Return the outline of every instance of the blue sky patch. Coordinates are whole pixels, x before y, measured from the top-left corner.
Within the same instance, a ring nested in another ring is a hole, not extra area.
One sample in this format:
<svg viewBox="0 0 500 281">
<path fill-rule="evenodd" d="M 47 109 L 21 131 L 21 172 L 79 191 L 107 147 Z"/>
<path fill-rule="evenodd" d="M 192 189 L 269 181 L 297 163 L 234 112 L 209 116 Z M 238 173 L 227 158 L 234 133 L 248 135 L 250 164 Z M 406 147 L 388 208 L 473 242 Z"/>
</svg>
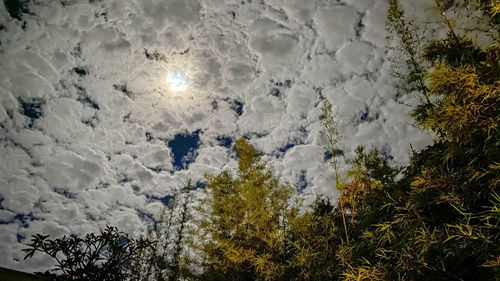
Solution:
<svg viewBox="0 0 500 281">
<path fill-rule="evenodd" d="M 295 184 L 296 187 L 298 192 L 301 193 L 306 189 L 308 185 L 307 178 L 307 171 L 305 170 L 301 170 L 299 174 L 299 177 L 296 183 Z"/>
<path fill-rule="evenodd" d="M 272 89 L 271 90 L 271 95 L 276 97 L 280 97 L 281 95 L 281 93 L 279 89 L 278 88 L 274 88 Z"/>
<path fill-rule="evenodd" d="M 13 217 L 12 217 L 8 220 L 4 221 L 0 220 L 0 224 L 8 224 L 16 222 L 22 227 L 26 228 L 29 227 L 29 222 L 36 220 L 38 219 L 32 215 L 34 214 L 31 213 L 27 214 L 23 214 L 19 213 L 21 214 L 17 214 Z"/>
<path fill-rule="evenodd" d="M 16 235 L 17 242 L 20 243 L 24 240 L 25 240 L 26 237 L 25 234 L 22 235 L 18 233 Z"/>
<path fill-rule="evenodd" d="M 144 212 L 145 211 L 138 210 L 137 213 L 138 216 L 141 221 L 145 222 L 149 225 L 154 229 L 156 226 L 158 222 L 154 217 L 152 214 Z"/>
<path fill-rule="evenodd" d="M 279 149 L 280 152 L 285 153 L 289 150 L 295 146 L 295 144 L 291 143 L 288 144 L 283 147 Z"/>
<path fill-rule="evenodd" d="M 54 187 L 53 190 L 56 193 L 64 197 L 69 199 L 73 199 L 76 198 L 76 194 L 68 192 L 68 191 L 62 188 L 58 188 Z"/>
<path fill-rule="evenodd" d="M 172 198 L 174 197 L 170 195 L 165 195 L 167 196 L 146 196 L 152 200 L 159 201 L 164 205 L 167 206 Z"/>
<path fill-rule="evenodd" d="M 230 108 L 236 112 L 238 116 L 241 116 L 243 112 L 243 106 L 244 106 L 243 102 L 236 100 L 234 100 Z"/>
<path fill-rule="evenodd" d="M 172 151 L 173 161 L 173 165 L 176 170 L 179 170 L 188 168 L 189 164 L 193 162 L 196 158 L 196 152 L 199 147 L 199 137 L 200 129 L 190 134 L 181 133 L 174 136 L 174 139 L 168 141 L 168 145 Z"/>
<path fill-rule="evenodd" d="M 230 148 L 233 142 L 233 139 L 229 137 L 225 136 L 218 136 L 216 139 L 219 145 L 228 148 Z"/>
<path fill-rule="evenodd" d="M 74 70 L 73 71 L 78 75 L 81 77 L 84 76 L 88 74 L 88 72 L 85 68 L 81 67 L 76 67 L 72 69 Z"/>
<path fill-rule="evenodd" d="M 29 125 L 30 129 L 32 127 L 35 120 L 40 118 L 42 115 L 42 106 L 44 102 L 40 99 L 34 99 L 30 102 L 20 99 L 19 101 L 21 105 L 22 113 L 24 115 L 30 119 Z"/>
<path fill-rule="evenodd" d="M 194 190 L 206 188 L 204 187 L 206 186 L 204 182 L 199 181 L 197 182 L 196 183 L 192 189 Z"/>
</svg>

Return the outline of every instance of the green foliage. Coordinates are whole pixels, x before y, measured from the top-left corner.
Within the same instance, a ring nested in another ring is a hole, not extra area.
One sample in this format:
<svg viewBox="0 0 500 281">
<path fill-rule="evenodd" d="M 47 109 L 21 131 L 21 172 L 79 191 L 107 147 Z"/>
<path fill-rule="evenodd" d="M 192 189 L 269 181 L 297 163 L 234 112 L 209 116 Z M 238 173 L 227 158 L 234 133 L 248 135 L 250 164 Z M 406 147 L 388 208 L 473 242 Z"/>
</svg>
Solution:
<svg viewBox="0 0 500 281">
<path fill-rule="evenodd" d="M 494 25 L 496 25 L 497 29 L 500 29 L 500 2 L 497 0 L 478 0 L 479 3 L 481 8 L 490 16 L 490 22 Z"/>
<path fill-rule="evenodd" d="M 215 175 L 207 175 L 206 189 L 208 193 L 201 210 L 204 215 L 203 220 L 199 222 L 201 237 L 210 237 L 203 240 L 201 248 L 206 256 L 206 261 L 210 269 L 206 275 L 223 274 L 227 280 L 245 280 L 259 278 L 266 280 L 289 280 L 286 275 L 290 243 L 287 239 L 292 231 L 293 221 L 299 217 L 298 212 L 301 203 L 293 200 L 294 188 L 279 183 L 279 178 L 275 177 L 271 173 L 260 160 L 257 150 L 245 141 L 241 139 L 236 142 L 236 149 L 239 159 L 239 168 L 236 176 L 232 176 L 229 172 L 225 171 Z M 214 276 L 204 276 L 208 280 L 213 280 Z"/>
<path fill-rule="evenodd" d="M 363 209 L 370 208 L 379 203 L 378 196 L 387 188 L 394 184 L 399 169 L 390 167 L 387 159 L 382 157 L 376 149 L 366 153 L 363 147 L 358 147 L 356 151 L 356 157 L 353 161 L 352 167 L 347 173 L 349 181 L 342 186 L 343 193 L 339 200 L 348 211 L 351 219 L 351 224 L 360 215 L 364 213 Z"/>
<path fill-rule="evenodd" d="M 0 267 L 0 280 L 5 281 L 52 281 L 53 279 L 49 277 L 44 277 L 39 274 L 41 273 L 33 274 L 27 273 L 6 268 Z"/>
<path fill-rule="evenodd" d="M 154 243 L 145 239 L 133 239 L 128 237 L 128 235 L 118 231 L 117 228 L 109 226 L 97 235 L 91 233 L 82 238 L 75 236 L 65 236 L 54 240 L 48 239 L 48 235 L 37 234 L 33 236 L 31 241 L 23 251 L 26 252 L 25 259 L 30 258 L 37 252 L 42 252 L 48 255 L 57 262 L 56 268 L 45 274 L 55 280 L 68 281 L 72 280 L 79 281 L 119 281 L 127 279 L 130 276 L 129 267 L 141 251 L 154 246 Z"/>
<path fill-rule="evenodd" d="M 428 89 L 425 83 L 425 79 L 426 71 L 425 62 L 422 57 L 422 48 L 423 40 L 420 29 L 417 25 L 415 25 L 413 20 L 406 17 L 405 13 L 398 0 L 389 0 L 389 7 L 386 27 L 388 34 L 388 38 L 397 41 L 397 46 L 395 50 L 399 57 L 404 62 L 402 66 L 400 60 L 392 59 L 395 71 L 392 73 L 403 81 L 396 86 L 406 93 L 418 93 L 418 96 L 428 105 L 432 105 L 427 96 Z"/>
<path fill-rule="evenodd" d="M 30 258 L 37 252 L 43 252 L 51 257 L 58 263 L 55 269 L 43 274 L 51 280 L 106 281 L 121 281 L 125 280 L 138 281 L 165 281 L 188 280 L 194 276 L 191 271 L 192 261 L 185 256 L 184 249 L 189 243 L 188 236 L 190 215 L 188 205 L 191 201 L 190 194 L 192 188 L 191 181 L 188 181 L 187 186 L 169 200 L 154 228 L 144 237 L 133 239 L 126 234 L 119 231 L 114 227 L 108 227 L 99 234 L 89 233 L 83 239 L 76 236 L 66 236 L 53 240 L 48 240 L 49 235 L 34 234 L 32 241 L 24 251 L 27 253 L 25 259 Z"/>
<path fill-rule="evenodd" d="M 432 40 L 424 47 L 424 58 L 428 61 L 435 63 L 444 63 L 452 67 L 458 67 L 465 64 L 470 65 L 480 65 L 481 62 L 485 60 L 486 54 L 470 41 L 461 39 L 457 40 L 454 38 L 448 38 L 444 40 Z"/>
<path fill-rule="evenodd" d="M 331 156 L 329 163 L 333 169 L 334 175 L 335 187 L 339 192 L 339 197 L 341 197 L 343 186 L 341 178 L 339 171 L 340 165 L 340 156 L 342 156 L 341 151 L 339 148 L 341 141 L 340 125 L 335 114 L 332 109 L 332 105 L 326 100 L 323 104 L 322 110 L 322 114 L 320 117 L 321 122 L 324 128 L 322 132 L 328 143 L 328 151 Z M 345 216 L 345 210 L 343 206 L 343 201 L 339 201 L 341 213 L 342 213 L 342 220 L 344 228 L 344 232 L 346 241 L 349 242 L 349 238 Z"/>
<path fill-rule="evenodd" d="M 340 259 L 340 277 L 349 280 L 491 280 L 499 278 L 500 233 L 498 226 L 498 195 L 500 147 L 500 135 L 498 129 L 500 115 L 499 90 L 500 80 L 497 39 L 489 48 L 481 49 L 464 35 L 457 35 L 450 21 L 445 18 L 441 19 L 449 31 L 448 37 L 443 39 L 430 39 L 420 43 L 410 35 L 415 29 L 408 23 L 398 1 L 390 1 L 388 27 L 399 37 L 398 41 L 407 58 L 405 62 L 414 78 L 403 82 L 409 84 L 409 88 L 419 90 L 425 97 L 413 113 L 417 124 L 436 133 L 438 138 L 435 144 L 413 155 L 411 164 L 403 170 L 400 179 L 396 179 L 399 170 L 391 168 L 376 152 L 365 153 L 360 148 L 349 173 L 340 200 L 348 215 L 349 247 L 338 243 L 335 258 Z M 440 2 L 436 2 L 440 11 L 444 12 Z M 331 214 L 341 220 L 334 210 Z"/>
<path fill-rule="evenodd" d="M 347 175 L 341 179 L 338 172 L 337 150 L 339 145 L 338 125 L 328 102 L 323 107 L 322 121 L 329 150 L 334 157 L 331 162 L 340 194 L 338 207 L 325 199 L 318 199 L 311 212 L 302 217 L 300 224 L 308 227 L 298 233 L 294 245 L 302 251 L 292 260 L 305 280 L 499 280 L 500 255 L 499 202 L 498 192 L 500 163 L 500 137 L 498 127 L 500 119 L 498 55 L 497 40 L 489 48 L 481 49 L 463 35 L 457 35 L 450 20 L 444 17 L 442 21 L 449 31 L 448 38 L 423 40 L 414 34 L 419 30 L 407 20 L 399 2 L 390 0 L 388 28 L 398 39 L 409 73 L 403 78 L 408 90 L 420 92 L 422 99 L 413 114 L 418 125 L 433 131 L 438 137 L 435 144 L 413 155 L 410 165 L 402 169 L 394 168 L 375 150 L 367 152 L 359 147 Z M 439 1 L 438 10 L 444 11 Z"/>
</svg>

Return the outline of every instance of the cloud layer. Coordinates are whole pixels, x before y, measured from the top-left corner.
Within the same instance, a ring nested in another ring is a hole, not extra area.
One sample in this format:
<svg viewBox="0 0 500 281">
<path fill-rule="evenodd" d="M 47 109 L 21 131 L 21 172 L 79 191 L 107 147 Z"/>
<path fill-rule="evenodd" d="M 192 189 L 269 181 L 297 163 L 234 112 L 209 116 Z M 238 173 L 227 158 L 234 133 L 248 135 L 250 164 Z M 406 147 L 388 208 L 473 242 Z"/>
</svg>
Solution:
<svg viewBox="0 0 500 281">
<path fill-rule="evenodd" d="M 344 149 L 348 157 L 358 145 L 378 148 L 397 164 L 407 163 L 410 147 L 419 149 L 429 143 L 431 138 L 413 126 L 408 114 L 411 108 L 396 102 L 385 36 L 385 1 L 329 1 L 275 0 L 267 1 L 191 0 L 104 0 L 84 1 L 63 0 L 59 1 L 32 1 L 18 19 L 0 4 L 0 154 L 4 156 L 0 166 L 0 265 L 25 270 L 43 270 L 48 263 L 41 258 L 23 262 L 20 250 L 31 234 L 41 232 L 54 235 L 95 231 L 107 224 L 117 225 L 124 231 L 137 234 L 146 228 L 150 217 L 157 214 L 164 198 L 185 184 L 188 177 L 200 182 L 203 175 L 235 167 L 233 139 L 245 137 L 264 153 L 277 172 L 307 195 L 322 194 L 336 196 L 330 177 L 331 173 L 324 159 L 325 148 L 319 121 L 321 103 L 325 98 L 334 105 L 343 123 Z M 165 83 L 168 73 L 181 71 L 187 75 L 188 89 L 184 92 L 173 92 Z M 411 105 L 414 101 L 408 96 L 402 100 Z M 179 143 L 188 145 L 181 149 Z"/>
</svg>

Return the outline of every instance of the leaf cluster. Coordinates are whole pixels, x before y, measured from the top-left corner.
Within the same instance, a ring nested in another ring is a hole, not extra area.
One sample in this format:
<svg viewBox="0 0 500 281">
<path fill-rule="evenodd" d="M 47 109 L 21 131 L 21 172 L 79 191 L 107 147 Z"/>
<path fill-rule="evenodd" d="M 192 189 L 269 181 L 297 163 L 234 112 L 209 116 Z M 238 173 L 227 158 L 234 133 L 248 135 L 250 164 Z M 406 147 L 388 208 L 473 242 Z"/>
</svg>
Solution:
<svg viewBox="0 0 500 281">
<path fill-rule="evenodd" d="M 32 238 L 27 248 L 22 250 L 26 253 L 25 259 L 33 257 L 35 253 L 40 252 L 44 253 L 54 259 L 57 263 L 56 268 L 47 274 L 57 280 L 94 281 L 103 280 L 111 281 L 114 280 L 125 280 L 129 274 L 128 268 L 132 262 L 139 254 L 143 250 L 154 246 L 154 242 L 144 239 L 135 239 L 131 238 L 126 234 L 121 232 L 115 227 L 108 226 L 98 234 L 91 233 L 86 235 L 82 238 L 77 236 L 64 236 L 55 240 L 49 239 L 49 235 L 36 234 Z"/>
<path fill-rule="evenodd" d="M 212 270 L 207 272 L 215 272 L 220 271 L 233 277 L 229 280 L 235 280 L 237 274 L 242 281 L 248 278 L 261 278 L 265 280 L 287 280 L 286 273 L 288 255 L 291 246 L 288 240 L 293 225 L 292 221 L 299 217 L 298 212 L 300 203 L 293 200 L 292 196 L 295 189 L 287 185 L 281 184 L 278 177 L 274 177 L 270 171 L 260 159 L 257 150 L 242 139 L 236 142 L 236 149 L 239 159 L 239 168 L 235 176 L 227 171 L 214 175 L 207 175 L 207 198 L 203 203 L 205 208 L 200 210 L 203 214 L 203 219 L 198 222 L 202 236 L 210 237 L 202 242 L 201 249 L 206 255 L 206 262 Z M 207 273 L 204 278 L 211 280 Z"/>
</svg>

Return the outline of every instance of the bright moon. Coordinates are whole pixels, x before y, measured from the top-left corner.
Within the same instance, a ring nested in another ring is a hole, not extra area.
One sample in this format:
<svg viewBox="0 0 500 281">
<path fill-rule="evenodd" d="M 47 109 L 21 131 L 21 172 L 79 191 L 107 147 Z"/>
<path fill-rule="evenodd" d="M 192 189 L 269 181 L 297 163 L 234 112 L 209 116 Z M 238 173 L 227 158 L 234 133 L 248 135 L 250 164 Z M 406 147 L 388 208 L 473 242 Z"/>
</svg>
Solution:
<svg viewBox="0 0 500 281">
<path fill-rule="evenodd" d="M 172 73 L 167 77 L 166 82 L 171 90 L 176 91 L 182 91 L 186 90 L 187 86 L 187 77 L 182 72 L 178 71 L 173 73 Z"/>
</svg>

